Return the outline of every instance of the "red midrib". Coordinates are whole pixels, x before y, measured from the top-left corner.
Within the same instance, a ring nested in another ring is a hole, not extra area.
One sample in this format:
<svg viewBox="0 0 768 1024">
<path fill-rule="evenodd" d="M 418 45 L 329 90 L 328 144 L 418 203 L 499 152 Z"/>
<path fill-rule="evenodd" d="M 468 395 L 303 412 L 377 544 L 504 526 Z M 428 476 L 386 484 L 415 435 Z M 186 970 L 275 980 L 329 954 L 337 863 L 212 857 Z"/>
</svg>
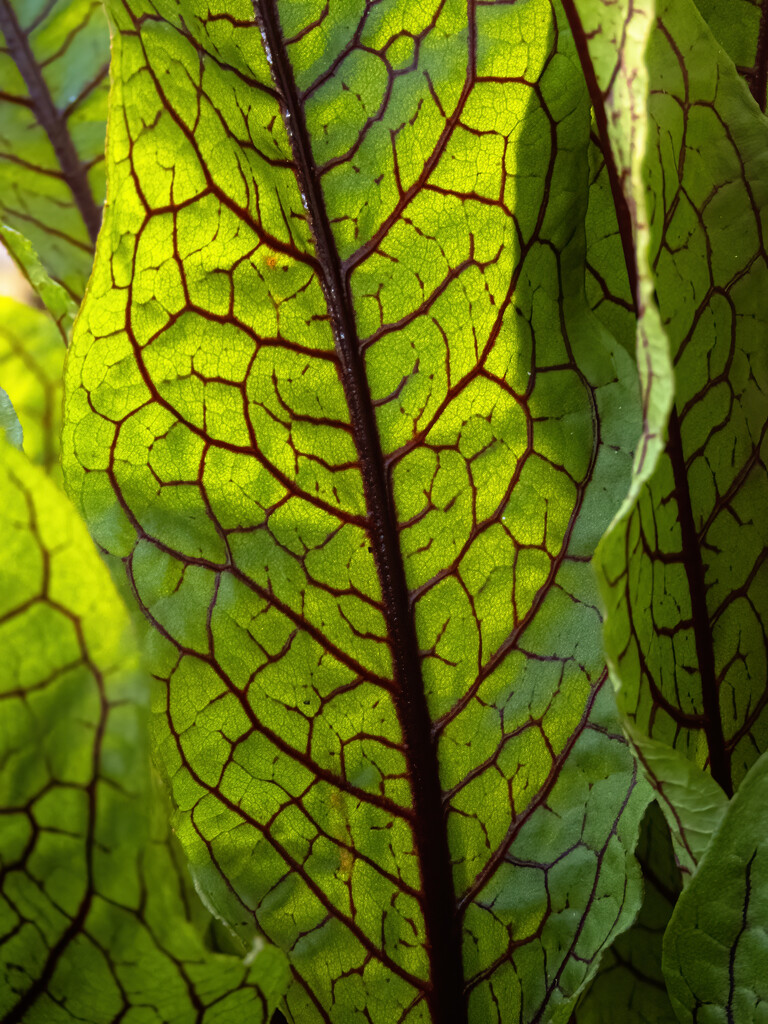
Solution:
<svg viewBox="0 0 768 1024">
<path fill-rule="evenodd" d="M 309 217 L 339 362 L 339 374 L 349 409 L 353 435 L 359 456 L 369 523 L 369 537 L 379 575 L 397 692 L 394 699 L 402 730 L 414 801 L 414 837 L 421 870 L 423 898 L 422 903 L 431 973 L 426 998 L 434 1024 L 466 1024 L 468 1017 L 463 991 L 460 923 L 457 913 L 437 757 L 424 690 L 418 645 L 399 544 L 397 522 L 359 342 L 353 306 L 325 206 L 301 102 L 280 25 L 275 0 L 254 0 L 254 9 L 271 61 L 272 74 L 283 106 L 286 127 L 294 155 L 297 177 Z"/>
</svg>

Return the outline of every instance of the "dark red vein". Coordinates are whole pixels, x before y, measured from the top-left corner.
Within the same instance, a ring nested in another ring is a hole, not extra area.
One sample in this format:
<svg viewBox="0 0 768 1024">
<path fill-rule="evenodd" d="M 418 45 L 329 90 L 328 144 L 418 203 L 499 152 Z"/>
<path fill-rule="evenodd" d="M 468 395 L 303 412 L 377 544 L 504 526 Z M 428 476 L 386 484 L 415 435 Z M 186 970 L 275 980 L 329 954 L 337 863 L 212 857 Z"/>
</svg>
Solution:
<svg viewBox="0 0 768 1024">
<path fill-rule="evenodd" d="M 46 132 L 53 148 L 65 179 L 86 227 L 91 243 L 95 245 L 101 221 L 101 211 L 94 198 L 88 180 L 86 166 L 80 158 L 67 128 L 65 117 L 56 107 L 40 68 L 32 52 L 27 34 L 21 27 L 9 0 L 0 0 L 0 28 L 5 38 L 8 49 L 27 87 L 37 120 Z"/>
<path fill-rule="evenodd" d="M 83 787 L 87 800 L 87 820 L 83 838 L 85 854 L 85 892 L 69 923 L 49 949 L 41 971 L 18 1000 L 3 1017 L 0 1024 L 22 1024 L 27 1018 L 27 1013 L 48 989 L 57 967 L 69 946 L 83 931 L 91 910 L 95 893 L 94 880 L 94 854 L 96 843 L 98 785 L 102 777 L 101 761 L 109 709 L 105 695 L 103 674 L 89 655 L 81 621 L 71 610 L 52 599 L 49 593 L 49 552 L 41 538 L 37 509 L 30 492 L 23 482 L 11 474 L 10 479 L 18 491 L 24 495 L 27 504 L 29 528 L 40 550 L 45 568 L 41 586 L 41 598 L 63 617 L 70 621 L 80 654 L 81 663 L 86 666 L 97 685 L 99 710 L 94 729 L 90 777 Z"/>
<path fill-rule="evenodd" d="M 673 405 L 670 415 L 668 440 L 666 450 L 672 464 L 681 532 L 682 554 L 690 594 L 694 636 L 701 682 L 704 729 L 708 746 L 711 775 L 730 797 L 733 793 L 728 756 L 725 747 L 719 703 L 711 625 L 707 608 L 703 562 L 692 510 L 689 481 L 683 452 L 677 408 Z M 630 211 L 611 152 L 603 95 L 597 82 L 588 47 L 587 37 L 572 0 L 562 0 L 575 42 L 593 105 L 613 195 L 632 295 L 637 306 L 639 299 L 637 269 L 632 234 Z M 768 39 L 762 38 L 768 30 L 765 20 L 766 4 L 761 21 L 761 36 L 764 47 L 768 47 Z"/>
<path fill-rule="evenodd" d="M 593 109 L 617 218 L 620 237 L 629 280 L 632 299 L 636 307 L 638 302 L 637 288 L 638 278 L 631 216 L 628 203 L 622 188 L 617 166 L 614 160 L 611 146 L 605 106 L 605 98 L 598 84 L 589 51 L 586 33 L 574 6 L 573 0 L 563 0 L 563 7 L 569 24 L 585 79 Z"/>
<path fill-rule="evenodd" d="M 711 624 L 706 602 L 705 575 L 694 519 L 677 409 L 673 406 L 670 414 L 668 440 L 666 449 L 672 465 L 681 534 L 682 555 L 690 594 L 694 637 L 701 684 L 704 726 L 708 746 L 711 775 L 729 797 L 733 794 L 729 760 L 726 752 L 720 712 Z"/>
<path fill-rule="evenodd" d="M 742 937 L 749 927 L 749 920 L 748 915 L 750 902 L 752 894 L 752 872 L 755 860 L 758 854 L 758 848 L 755 848 L 745 868 L 745 893 L 742 907 L 741 926 L 730 948 L 728 969 L 729 983 L 729 989 L 726 1010 L 728 1024 L 735 1024 L 737 1011 L 735 996 L 737 983 L 736 960 L 737 949 Z"/>
<path fill-rule="evenodd" d="M 301 102 L 279 22 L 274 0 L 254 0 L 254 11 L 264 38 L 294 155 L 298 181 L 307 209 L 339 360 L 338 371 L 348 404 L 355 442 L 359 455 L 369 519 L 369 533 L 381 584 L 397 690 L 396 701 L 412 783 L 414 806 L 414 836 L 421 867 L 424 918 L 432 973 L 426 997 L 434 1024 L 461 1024 L 468 1019 L 464 1000 L 460 933 L 440 787 L 437 757 L 424 691 L 418 647 L 399 546 L 397 524 L 365 372 L 350 293 L 343 277 L 341 263 L 325 206 Z"/>
</svg>

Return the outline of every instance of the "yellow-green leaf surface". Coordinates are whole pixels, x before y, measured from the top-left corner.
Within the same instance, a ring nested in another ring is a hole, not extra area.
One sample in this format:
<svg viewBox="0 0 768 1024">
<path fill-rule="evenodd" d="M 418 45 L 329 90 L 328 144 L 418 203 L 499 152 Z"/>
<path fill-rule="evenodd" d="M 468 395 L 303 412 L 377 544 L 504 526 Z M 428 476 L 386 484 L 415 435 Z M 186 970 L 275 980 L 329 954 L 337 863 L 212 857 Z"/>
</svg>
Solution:
<svg viewBox="0 0 768 1024">
<path fill-rule="evenodd" d="M 605 134 L 635 231 L 636 269 L 630 266 L 640 308 L 638 355 L 646 409 L 644 439 L 638 450 L 631 499 L 601 549 L 599 564 L 606 581 L 606 645 L 624 709 L 638 728 L 706 769 L 729 794 L 768 742 L 765 635 L 768 618 L 768 475 L 765 468 L 768 420 L 768 262 L 764 240 L 768 194 L 768 125 L 725 52 L 718 46 L 690 0 L 663 1 L 639 8 L 585 1 L 572 8 L 584 65 L 592 76 L 594 105 L 602 106 Z M 665 404 L 654 401 L 657 387 L 667 388 L 668 354 L 674 365 L 674 400 L 667 418 Z M 657 299 L 663 327 L 650 334 L 643 324 Z"/>
<path fill-rule="evenodd" d="M 273 948 L 263 949 L 249 966 L 236 957 L 209 953 L 189 919 L 185 891 L 162 818 L 153 815 L 146 736 L 146 695 L 126 612 L 79 518 L 61 492 L 26 457 L 0 438 L 0 532 L 4 552 L 0 565 L 0 765 L 0 1019 L 6 1024 L 107 1024 L 111 1022 L 232 1024 L 236 1021 L 267 1021 L 287 982 L 285 957 Z"/>
<path fill-rule="evenodd" d="M 23 427 L 24 450 L 32 461 L 42 466 L 57 479 L 60 475 L 59 459 L 60 449 L 62 386 L 65 349 L 62 336 L 47 313 L 6 297 L 0 297 L 0 386 L 7 392 Z"/>
<path fill-rule="evenodd" d="M 68 344 L 70 334 L 78 306 L 64 287 L 53 280 L 43 266 L 31 243 L 25 236 L 6 225 L 0 224 L 0 240 L 40 301 L 52 316 L 64 343 Z"/>
<path fill-rule="evenodd" d="M 110 193 L 93 276 L 68 363 L 65 450 L 67 482 L 98 543 L 121 562 L 155 638 L 147 643 L 157 684 L 156 748 L 177 802 L 175 825 L 206 899 L 246 935 L 256 928 L 288 952 L 295 975 L 287 1007 L 296 1020 L 480 1022 L 565 1020 L 609 941 L 629 924 L 639 904 L 639 875 L 630 857 L 647 793 L 621 735 L 601 651 L 598 599 L 589 559 L 626 490 L 640 417 L 631 358 L 590 312 L 584 293 L 584 224 L 589 176 L 590 106 L 569 31 L 549 3 L 358 2 L 255 4 L 113 3 L 113 83 L 108 154 Z"/>
<path fill-rule="evenodd" d="M 79 303 L 90 273 L 104 194 L 104 143 L 108 82 L 109 32 L 100 0 L 0 0 L 0 222 L 21 232 L 30 241 L 47 271 Z"/>
<path fill-rule="evenodd" d="M 768 757 L 763 754 L 750 770 L 729 805 L 722 824 L 699 865 L 699 869 L 678 902 L 664 938 L 663 969 L 672 1001 L 681 1024 L 758 1024 L 768 1016 L 768 836 Z"/>
</svg>

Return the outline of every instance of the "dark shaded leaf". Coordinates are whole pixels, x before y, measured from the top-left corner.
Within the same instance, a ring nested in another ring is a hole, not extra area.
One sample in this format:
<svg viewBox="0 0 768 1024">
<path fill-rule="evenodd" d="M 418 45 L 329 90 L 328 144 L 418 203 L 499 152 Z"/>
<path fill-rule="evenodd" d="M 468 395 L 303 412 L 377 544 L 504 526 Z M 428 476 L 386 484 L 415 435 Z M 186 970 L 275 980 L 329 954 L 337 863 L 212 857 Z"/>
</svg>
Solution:
<svg viewBox="0 0 768 1024">
<path fill-rule="evenodd" d="M 763 0 L 696 0 L 696 5 L 716 39 L 724 48 L 746 81 L 755 100 L 764 112 L 766 107 L 766 82 L 768 75 L 768 4 Z"/>
<path fill-rule="evenodd" d="M 680 1021 L 687 1024 L 697 1021 L 722 1021 L 731 1024 L 751 1024 L 765 1019 L 768 1008 L 768 850 L 768 757 L 763 754 L 750 770 L 729 805 L 725 817 L 702 860 L 694 878 L 679 899 L 664 939 L 663 967 L 669 991 Z"/>
<path fill-rule="evenodd" d="M 656 804 L 651 804 L 644 818 L 637 855 L 643 870 L 644 890 L 643 904 L 636 922 L 626 933 L 619 937 L 603 959 L 600 971 L 572 1017 L 572 1024 L 676 1024 L 677 1019 L 668 996 L 661 965 L 663 936 L 681 889 L 680 877 L 665 820 Z"/>
</svg>

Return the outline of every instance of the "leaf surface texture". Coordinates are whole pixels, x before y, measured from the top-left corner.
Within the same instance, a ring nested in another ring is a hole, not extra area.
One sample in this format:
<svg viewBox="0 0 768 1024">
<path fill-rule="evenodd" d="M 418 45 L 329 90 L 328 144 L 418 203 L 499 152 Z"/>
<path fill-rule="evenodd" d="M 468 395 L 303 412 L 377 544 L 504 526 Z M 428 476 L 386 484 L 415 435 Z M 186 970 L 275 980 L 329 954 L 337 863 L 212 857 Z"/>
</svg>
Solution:
<svg viewBox="0 0 768 1024">
<path fill-rule="evenodd" d="M 768 760 L 764 754 L 754 765 L 729 804 L 725 817 L 701 862 L 698 871 L 678 901 L 664 940 L 664 974 L 679 1020 L 685 1024 L 698 1020 L 727 1021 L 733 1024 L 749 1024 L 764 1018 L 768 1004 L 768 931 L 765 924 L 768 919 L 768 847 L 765 824 L 768 814 Z"/>
<path fill-rule="evenodd" d="M 0 7 L 0 222 L 27 237 L 53 279 L 63 285 L 75 301 L 80 302 L 91 268 L 104 194 L 104 139 L 108 85 L 109 35 L 102 5 L 96 0 L 61 0 L 42 4 L 33 0 L 2 0 Z"/>
<path fill-rule="evenodd" d="M 0 638 L 4 659 L 0 700 L 0 1012 L 2 1024 L 68 1024 L 75 1021 L 97 1024 L 124 1021 L 224 1024 L 235 1019 L 267 1021 L 287 982 L 287 963 L 275 948 L 262 949 L 249 967 L 236 957 L 210 953 L 200 939 L 163 813 L 153 802 L 146 738 L 146 692 L 126 612 L 83 525 L 63 494 L 26 457 L 0 438 L 0 528 L 5 552 L 0 567 Z"/>
<path fill-rule="evenodd" d="M 637 872 L 629 857 L 647 796 L 619 730 L 601 652 L 599 603 L 589 561 L 625 490 L 640 419 L 631 360 L 590 311 L 583 288 L 590 121 L 588 99 L 567 27 L 549 4 L 386 3 L 337 3 L 318 11 L 300 4 L 227 5 L 111 3 L 114 78 L 108 151 L 110 198 L 94 273 L 68 364 L 65 457 L 68 485 L 99 544 L 119 559 L 152 631 L 157 751 L 173 787 L 176 828 L 206 898 L 247 937 L 257 928 L 289 954 L 294 980 L 288 1006 L 301 1019 L 352 1021 L 355 1012 L 408 1021 L 561 1019 L 595 970 L 604 945 L 629 924 L 640 900 Z"/>
<path fill-rule="evenodd" d="M 731 793 L 766 744 L 766 627 L 768 596 L 766 519 L 760 512 L 768 499 L 766 397 L 768 393 L 768 326 L 763 296 L 768 288 L 768 266 L 764 241 L 768 173 L 768 125 L 733 66 L 690 2 L 637 6 L 569 5 L 583 63 L 593 76 L 592 101 L 603 111 L 604 145 L 623 184 L 625 207 L 632 231 L 626 248 L 639 316 L 638 359 L 644 402 L 644 436 L 636 455 L 633 487 L 624 511 L 602 545 L 599 561 L 608 613 L 606 647 L 624 709 L 636 727 L 707 770 L 726 793 Z"/>
</svg>

